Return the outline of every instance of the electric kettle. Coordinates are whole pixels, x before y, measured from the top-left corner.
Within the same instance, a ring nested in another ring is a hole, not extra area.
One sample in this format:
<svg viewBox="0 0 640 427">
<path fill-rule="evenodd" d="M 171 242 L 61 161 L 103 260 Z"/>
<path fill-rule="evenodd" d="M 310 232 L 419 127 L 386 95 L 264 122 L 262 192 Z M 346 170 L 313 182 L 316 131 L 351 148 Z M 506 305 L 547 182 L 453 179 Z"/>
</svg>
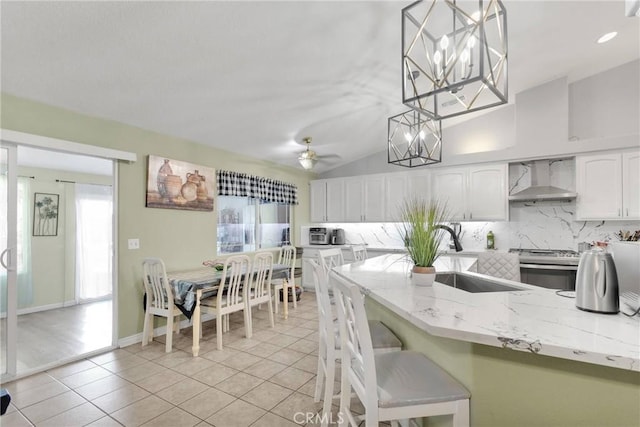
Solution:
<svg viewBox="0 0 640 427">
<path fill-rule="evenodd" d="M 583 252 L 579 262 L 576 280 L 576 307 L 582 310 L 593 312 L 602 313 L 615 314 L 619 312 L 619 296 L 618 279 L 615 264 L 612 255 L 599 247 Z"/>
</svg>

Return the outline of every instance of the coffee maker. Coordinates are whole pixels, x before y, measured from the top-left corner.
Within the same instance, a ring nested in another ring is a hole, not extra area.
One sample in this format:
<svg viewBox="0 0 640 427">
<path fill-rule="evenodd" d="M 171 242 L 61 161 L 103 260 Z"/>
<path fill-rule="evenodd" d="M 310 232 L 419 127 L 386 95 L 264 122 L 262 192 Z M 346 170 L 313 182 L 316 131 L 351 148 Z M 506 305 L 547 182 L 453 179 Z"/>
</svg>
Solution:
<svg viewBox="0 0 640 427">
<path fill-rule="evenodd" d="M 344 229 L 338 228 L 332 230 L 331 243 L 333 245 L 344 245 L 345 243 L 345 236 Z"/>
</svg>

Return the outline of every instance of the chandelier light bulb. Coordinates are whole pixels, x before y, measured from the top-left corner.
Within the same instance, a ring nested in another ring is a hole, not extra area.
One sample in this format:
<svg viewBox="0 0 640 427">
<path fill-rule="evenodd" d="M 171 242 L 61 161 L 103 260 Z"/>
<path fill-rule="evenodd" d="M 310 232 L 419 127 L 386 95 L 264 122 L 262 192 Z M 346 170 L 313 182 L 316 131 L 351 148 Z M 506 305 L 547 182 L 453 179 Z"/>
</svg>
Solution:
<svg viewBox="0 0 640 427">
<path fill-rule="evenodd" d="M 473 49 L 473 47 L 475 47 L 477 41 L 475 36 L 470 36 L 467 42 L 467 45 L 469 49 Z"/>
<path fill-rule="evenodd" d="M 437 51 L 434 53 L 433 60 L 436 65 L 439 65 L 441 61 L 442 57 L 441 52 L 439 51 Z"/>
<path fill-rule="evenodd" d="M 445 50 L 448 48 L 449 44 L 449 40 L 446 34 L 441 38 L 440 45 L 443 50 Z"/>
<path fill-rule="evenodd" d="M 412 137 L 409 132 L 405 132 L 404 136 L 407 142 L 411 142 L 412 138 Z"/>
<path fill-rule="evenodd" d="M 421 140 L 424 140 L 425 138 L 425 133 L 422 129 L 419 133 L 419 136 Z"/>
</svg>

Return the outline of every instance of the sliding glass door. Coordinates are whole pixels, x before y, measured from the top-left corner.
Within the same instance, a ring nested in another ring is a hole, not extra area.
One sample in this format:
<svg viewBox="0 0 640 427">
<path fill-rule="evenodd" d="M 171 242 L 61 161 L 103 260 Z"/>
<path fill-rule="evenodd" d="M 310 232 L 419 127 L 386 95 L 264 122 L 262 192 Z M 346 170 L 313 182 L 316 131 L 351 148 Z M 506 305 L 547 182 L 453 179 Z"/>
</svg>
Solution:
<svg viewBox="0 0 640 427">
<path fill-rule="evenodd" d="M 16 374 L 17 354 L 16 342 L 17 334 L 17 203 L 17 177 L 16 173 L 17 153 L 15 146 L 2 142 L 0 149 L 0 262 L 0 309 L 2 315 L 0 321 L 0 345 L 1 351 L 0 358 L 2 379 Z"/>
</svg>

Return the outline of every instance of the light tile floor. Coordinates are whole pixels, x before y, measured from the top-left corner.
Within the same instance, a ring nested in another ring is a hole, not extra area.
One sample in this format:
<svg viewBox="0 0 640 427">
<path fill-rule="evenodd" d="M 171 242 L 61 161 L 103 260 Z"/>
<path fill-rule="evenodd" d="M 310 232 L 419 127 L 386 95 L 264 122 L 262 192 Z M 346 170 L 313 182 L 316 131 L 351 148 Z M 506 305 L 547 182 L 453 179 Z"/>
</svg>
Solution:
<svg viewBox="0 0 640 427">
<path fill-rule="evenodd" d="M 235 313 L 230 320 L 230 332 L 224 334 L 222 352 L 216 349 L 214 321 L 205 323 L 199 358 L 191 355 L 191 327 L 174 336 L 174 350 L 170 353 L 164 353 L 164 336 L 157 337 L 146 347 L 137 344 L 86 359 L 3 385 L 11 394 L 12 402 L 6 414 L 0 418 L 0 426 L 12 427 L 29 426 L 158 426 L 279 427 L 320 424 L 316 415 L 322 405 L 313 401 L 317 361 L 317 310 L 314 293 L 304 292 L 296 310 L 291 309 L 287 321 L 277 314 L 275 328 L 270 328 L 266 310 L 254 310 L 254 336 L 250 339 L 245 338 L 242 313 Z"/>
</svg>

